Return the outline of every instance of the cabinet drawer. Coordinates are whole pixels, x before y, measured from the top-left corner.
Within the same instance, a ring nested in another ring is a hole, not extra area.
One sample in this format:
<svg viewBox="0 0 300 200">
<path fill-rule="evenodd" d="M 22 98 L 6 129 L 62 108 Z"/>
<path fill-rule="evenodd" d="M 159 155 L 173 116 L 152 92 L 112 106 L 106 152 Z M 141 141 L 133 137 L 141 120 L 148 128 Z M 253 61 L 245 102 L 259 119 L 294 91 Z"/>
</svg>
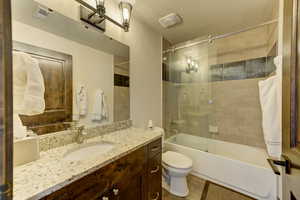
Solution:
<svg viewBox="0 0 300 200">
<path fill-rule="evenodd" d="M 148 154 L 150 158 L 162 152 L 162 141 L 163 140 L 159 139 L 153 142 L 148 145 Z"/>
<path fill-rule="evenodd" d="M 162 196 L 162 189 L 161 185 L 162 181 L 162 176 L 161 153 L 160 153 L 155 156 L 149 159 L 148 168 L 148 182 L 149 180 L 148 187 L 148 199 L 151 200 L 160 200 L 162 199 L 161 194 Z"/>
</svg>

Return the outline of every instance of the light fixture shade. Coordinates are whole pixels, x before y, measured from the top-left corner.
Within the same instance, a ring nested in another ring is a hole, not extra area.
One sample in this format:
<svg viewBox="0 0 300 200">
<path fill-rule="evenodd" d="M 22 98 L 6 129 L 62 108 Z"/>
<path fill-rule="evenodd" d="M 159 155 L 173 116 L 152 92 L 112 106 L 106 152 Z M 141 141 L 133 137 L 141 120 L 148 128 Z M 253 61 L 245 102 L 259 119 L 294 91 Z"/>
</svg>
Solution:
<svg viewBox="0 0 300 200">
<path fill-rule="evenodd" d="M 199 68 L 199 64 L 197 63 L 195 66 L 195 72 L 198 72 Z"/>
<path fill-rule="evenodd" d="M 190 57 L 187 57 L 187 64 L 190 65 L 192 61 Z"/>
<path fill-rule="evenodd" d="M 100 6 L 104 6 L 105 2 L 105 0 L 95 0 L 96 2 L 96 6 L 99 7 Z"/>
<path fill-rule="evenodd" d="M 195 67 L 195 62 L 196 61 L 192 60 L 191 65 L 193 67 Z"/>
<path fill-rule="evenodd" d="M 122 13 L 122 23 L 124 27 L 126 32 L 128 32 L 129 28 L 130 21 L 133 7 L 133 4 L 136 2 L 133 0 L 120 0 L 119 6 Z"/>
<path fill-rule="evenodd" d="M 95 0 L 96 2 L 96 8 L 100 17 L 104 17 L 106 11 L 105 10 L 105 5 L 104 7 L 105 1 L 106 0 Z"/>
</svg>

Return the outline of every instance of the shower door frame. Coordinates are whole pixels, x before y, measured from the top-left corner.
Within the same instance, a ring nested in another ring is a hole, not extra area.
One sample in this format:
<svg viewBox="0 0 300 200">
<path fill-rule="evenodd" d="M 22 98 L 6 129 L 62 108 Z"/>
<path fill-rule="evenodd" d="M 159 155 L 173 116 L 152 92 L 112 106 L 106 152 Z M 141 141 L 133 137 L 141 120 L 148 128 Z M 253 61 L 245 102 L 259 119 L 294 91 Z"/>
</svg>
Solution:
<svg viewBox="0 0 300 200">
<path fill-rule="evenodd" d="M 13 172 L 13 121 L 12 116 L 13 110 L 12 106 L 13 102 L 12 87 L 12 43 L 11 20 L 11 0 L 0 0 L 0 53 L 1 51 L 0 60 L 0 200 L 11 200 L 13 195 L 12 196 Z"/>
<path fill-rule="evenodd" d="M 283 146 L 282 146 L 284 158 L 282 163 L 285 167 L 282 171 L 282 191 L 283 199 L 290 200 L 300 199 L 299 187 L 300 185 L 300 153 L 299 144 L 297 141 L 297 136 L 300 130 L 300 78 L 299 80 L 300 72 L 300 4 L 300 0 L 285 0 L 283 3 L 283 55 L 282 76 L 282 124 Z"/>
</svg>

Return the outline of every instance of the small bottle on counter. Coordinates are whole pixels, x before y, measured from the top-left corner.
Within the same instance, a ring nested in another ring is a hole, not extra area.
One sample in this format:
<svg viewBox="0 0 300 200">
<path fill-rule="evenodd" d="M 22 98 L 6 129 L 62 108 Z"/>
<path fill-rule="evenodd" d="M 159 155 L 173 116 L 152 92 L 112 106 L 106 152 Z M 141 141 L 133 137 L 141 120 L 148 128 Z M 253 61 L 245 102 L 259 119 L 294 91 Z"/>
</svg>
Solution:
<svg viewBox="0 0 300 200">
<path fill-rule="evenodd" d="M 150 120 L 148 122 L 148 129 L 153 130 L 153 126 L 154 128 L 153 123 L 153 122 L 154 121 Z"/>
</svg>

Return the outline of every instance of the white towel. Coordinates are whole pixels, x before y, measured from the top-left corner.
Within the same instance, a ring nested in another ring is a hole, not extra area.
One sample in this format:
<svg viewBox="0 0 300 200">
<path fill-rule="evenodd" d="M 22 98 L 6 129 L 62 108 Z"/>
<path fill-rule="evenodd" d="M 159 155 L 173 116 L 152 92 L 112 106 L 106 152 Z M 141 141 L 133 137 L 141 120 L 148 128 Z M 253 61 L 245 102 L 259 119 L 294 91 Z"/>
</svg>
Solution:
<svg viewBox="0 0 300 200">
<path fill-rule="evenodd" d="M 87 93 L 86 88 L 84 86 L 80 86 L 77 90 L 76 95 L 77 111 L 79 116 L 77 117 L 81 116 L 85 116 L 87 113 L 88 106 Z"/>
<path fill-rule="evenodd" d="M 282 150 L 281 118 L 281 113 L 280 96 L 279 91 L 280 78 L 277 72 L 276 75 L 262 81 L 259 81 L 259 88 L 260 100 L 262 112 L 262 123 L 265 143 L 266 143 L 268 154 L 272 157 L 280 158 Z M 278 69 L 279 67 L 278 57 L 276 63 L 275 59 L 274 62 L 277 66 Z"/>
<path fill-rule="evenodd" d="M 92 118 L 93 121 L 97 121 L 108 120 L 108 113 L 106 101 L 106 98 L 103 91 L 100 89 L 99 88 L 96 92 L 95 96 L 95 100 L 93 109 Z"/>
<path fill-rule="evenodd" d="M 27 136 L 27 129 L 22 123 L 19 117 L 19 114 L 28 115 L 35 115 L 43 113 L 45 109 L 45 103 L 44 94 L 45 90 L 44 81 L 39 65 L 36 59 L 34 59 L 28 54 L 21 52 L 13 52 L 13 91 L 14 101 L 13 99 L 14 111 L 13 117 L 14 123 L 14 137 L 19 139 Z"/>
<path fill-rule="evenodd" d="M 35 115 L 43 113 L 45 109 L 45 102 L 44 95 L 45 89 L 43 76 L 39 67 L 39 65 L 36 59 L 34 59 L 28 54 L 20 52 L 13 52 L 13 85 L 14 107 L 14 111 L 20 114 L 27 115 Z"/>
<path fill-rule="evenodd" d="M 27 128 L 24 126 L 23 125 L 19 116 L 17 113 L 14 113 L 13 116 L 13 126 L 14 138 L 17 139 L 21 139 L 27 137 L 28 133 L 27 135 Z"/>
</svg>

